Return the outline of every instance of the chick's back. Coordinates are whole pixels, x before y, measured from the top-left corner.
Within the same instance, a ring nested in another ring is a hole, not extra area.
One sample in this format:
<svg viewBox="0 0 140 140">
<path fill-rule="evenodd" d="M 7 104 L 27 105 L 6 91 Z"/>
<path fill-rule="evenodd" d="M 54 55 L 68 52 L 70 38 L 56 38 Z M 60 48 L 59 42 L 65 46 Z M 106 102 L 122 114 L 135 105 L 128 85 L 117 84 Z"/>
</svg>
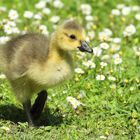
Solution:
<svg viewBox="0 0 140 140">
<path fill-rule="evenodd" d="M 41 34 L 25 34 L 12 39 L 6 44 L 5 44 L 3 52 L 5 56 L 6 64 L 7 62 L 7 67 L 5 71 L 6 75 L 10 78 L 15 79 L 20 77 L 25 74 L 29 67 L 31 63 L 38 61 L 36 62 L 40 63 L 44 62 L 47 58 L 49 50 L 49 39 L 45 36 Z"/>
</svg>

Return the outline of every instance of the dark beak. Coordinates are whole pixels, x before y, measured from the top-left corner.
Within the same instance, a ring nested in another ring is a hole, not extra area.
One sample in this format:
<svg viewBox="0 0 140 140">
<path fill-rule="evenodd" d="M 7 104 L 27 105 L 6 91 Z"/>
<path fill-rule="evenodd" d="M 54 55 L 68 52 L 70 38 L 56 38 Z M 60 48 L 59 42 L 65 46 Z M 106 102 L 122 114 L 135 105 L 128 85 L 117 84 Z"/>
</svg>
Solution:
<svg viewBox="0 0 140 140">
<path fill-rule="evenodd" d="M 81 45 L 82 46 L 78 47 L 80 51 L 84 52 L 93 53 L 93 52 L 92 48 L 90 48 L 86 41 L 81 41 Z"/>
</svg>

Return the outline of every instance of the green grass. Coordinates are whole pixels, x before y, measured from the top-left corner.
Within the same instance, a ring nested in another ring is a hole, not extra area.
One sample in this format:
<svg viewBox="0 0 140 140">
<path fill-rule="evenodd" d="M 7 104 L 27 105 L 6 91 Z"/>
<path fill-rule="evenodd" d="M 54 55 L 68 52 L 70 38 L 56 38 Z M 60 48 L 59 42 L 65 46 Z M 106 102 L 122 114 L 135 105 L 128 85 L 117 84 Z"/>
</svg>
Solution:
<svg viewBox="0 0 140 140">
<path fill-rule="evenodd" d="M 81 0 L 77 1 L 71 0 L 72 1 L 63 0 L 65 5 L 63 9 L 55 9 L 52 5 L 48 5 L 51 10 L 51 15 L 43 17 L 39 24 L 43 24 L 47 26 L 49 31 L 52 32 L 52 24 L 49 20 L 52 15 L 59 15 L 62 21 L 70 17 L 76 17 L 85 27 L 86 22 L 83 15 L 80 10 L 80 3 L 89 3 L 92 7 L 92 15 L 95 19 L 94 23 L 97 28 L 90 29 L 95 31 L 96 37 L 89 43 L 94 47 L 101 43 L 98 38 L 98 33 L 102 31 L 105 27 L 111 29 L 113 33 L 113 37 L 119 37 L 122 39 L 121 44 L 121 48 L 117 53 L 122 54 L 123 63 L 119 65 L 114 65 L 112 60 L 109 62 L 107 67 L 101 69 L 99 63 L 101 62 L 101 58 L 97 58 L 87 53 L 83 60 L 78 58 L 75 54 L 76 62 L 76 66 L 81 68 L 85 71 L 84 75 L 76 74 L 73 79 L 55 88 L 48 90 L 49 94 L 49 100 L 48 100 L 41 118 L 37 123 L 42 125 L 38 128 L 28 127 L 25 114 L 20 103 L 16 100 L 9 84 L 7 80 L 0 80 L 0 140 L 33 140 L 31 139 L 40 140 L 99 140 L 103 139 L 114 140 L 132 140 L 130 139 L 139 140 L 140 138 L 140 63 L 140 59 L 135 54 L 133 50 L 133 46 L 140 46 L 140 23 L 133 18 L 136 12 L 132 12 L 127 16 L 122 16 L 114 17 L 110 16 L 111 10 L 117 7 L 115 5 L 122 3 L 128 6 L 139 5 L 139 0 L 104 0 L 100 1 L 96 0 Z M 35 0 L 26 0 L 22 1 L 16 0 L 0 0 L 0 6 L 6 6 L 8 10 L 12 9 L 16 9 L 20 16 L 20 20 L 17 24 L 20 30 L 24 30 L 38 32 L 37 26 L 35 25 L 33 19 L 28 20 L 23 17 L 23 13 L 26 9 L 36 13 L 38 10 L 34 8 L 34 4 L 39 1 Z M 137 32 L 132 36 L 128 38 L 123 38 L 122 32 L 128 24 L 134 24 L 137 30 Z M 86 105 L 84 106 L 80 106 L 75 110 L 67 103 L 66 99 L 68 96 L 72 96 L 76 98 L 80 101 Z M 93 60 L 96 65 L 96 69 L 87 68 L 82 65 L 82 60 L 86 61 L 90 59 Z M 107 77 L 104 81 L 96 81 L 96 75 L 101 73 Z M 8 11 L 4 12 L 5 13 L 0 12 L 0 22 L 3 18 L 8 19 L 7 16 Z M 116 77 L 116 81 L 109 81 L 107 78 L 110 74 Z M 103 54 L 113 55 L 109 50 L 104 50 Z M 80 92 L 84 92 L 84 97 L 78 99 Z M 1 35 L 6 35 L 1 27 Z M 116 88 L 110 88 L 110 86 L 116 84 Z"/>
</svg>

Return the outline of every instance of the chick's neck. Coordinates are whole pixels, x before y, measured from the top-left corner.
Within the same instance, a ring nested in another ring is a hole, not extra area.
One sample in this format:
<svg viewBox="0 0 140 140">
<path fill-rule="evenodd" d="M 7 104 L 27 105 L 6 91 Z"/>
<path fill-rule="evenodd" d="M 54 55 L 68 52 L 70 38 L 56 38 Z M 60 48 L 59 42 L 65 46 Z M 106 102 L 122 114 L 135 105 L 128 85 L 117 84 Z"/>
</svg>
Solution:
<svg viewBox="0 0 140 140">
<path fill-rule="evenodd" d="M 66 51 L 61 49 L 61 48 L 58 43 L 57 33 L 55 32 L 51 35 L 50 42 L 49 53 L 49 57 L 55 57 L 56 58 L 57 56 L 58 59 L 62 59 L 68 56 L 70 57 L 72 55 L 68 54 L 70 53 Z"/>
</svg>

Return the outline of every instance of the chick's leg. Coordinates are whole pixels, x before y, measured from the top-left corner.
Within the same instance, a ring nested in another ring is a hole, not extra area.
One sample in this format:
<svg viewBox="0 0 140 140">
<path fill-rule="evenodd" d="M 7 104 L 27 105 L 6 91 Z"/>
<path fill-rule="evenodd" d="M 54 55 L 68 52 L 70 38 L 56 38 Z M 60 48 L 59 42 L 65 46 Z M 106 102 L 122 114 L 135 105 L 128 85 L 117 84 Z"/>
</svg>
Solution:
<svg viewBox="0 0 140 140">
<path fill-rule="evenodd" d="M 42 91 L 38 94 L 38 96 L 35 101 L 35 102 L 32 107 L 31 109 L 31 113 L 34 119 L 38 119 L 40 116 L 43 110 L 45 103 L 45 102 L 47 99 L 47 91 L 44 90 Z"/>
<path fill-rule="evenodd" d="M 32 126 L 34 126 L 33 120 L 30 112 L 31 106 L 31 102 L 32 101 L 28 100 L 23 103 L 23 107 L 26 113 L 29 125 Z"/>
</svg>

